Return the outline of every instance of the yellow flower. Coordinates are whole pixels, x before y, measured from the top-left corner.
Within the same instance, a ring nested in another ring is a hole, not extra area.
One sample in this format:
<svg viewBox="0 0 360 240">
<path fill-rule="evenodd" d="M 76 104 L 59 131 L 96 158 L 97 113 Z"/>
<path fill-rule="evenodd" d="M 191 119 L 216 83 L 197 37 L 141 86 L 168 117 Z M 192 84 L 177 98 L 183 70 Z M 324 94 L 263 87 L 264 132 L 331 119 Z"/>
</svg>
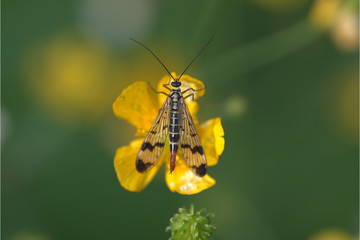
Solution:
<svg viewBox="0 0 360 240">
<path fill-rule="evenodd" d="M 160 94 L 157 95 L 151 90 L 146 82 L 138 81 L 133 84 L 123 91 L 113 104 L 113 108 L 114 114 L 118 117 L 126 120 L 133 125 L 137 127 L 137 139 L 133 141 L 127 146 L 118 148 L 115 154 L 114 165 L 120 184 L 129 191 L 140 192 L 149 184 L 162 164 L 166 162 L 165 178 L 168 186 L 171 191 L 189 195 L 198 193 L 214 185 L 216 181 L 207 174 L 203 177 L 196 176 L 191 169 L 189 169 L 185 163 L 180 149 L 176 157 L 176 169 L 170 174 L 170 168 L 169 164 L 170 156 L 169 143 L 165 144 L 164 151 L 160 160 L 151 170 L 145 173 L 138 173 L 135 167 L 136 156 L 145 137 L 157 115 L 160 108 L 167 96 Z M 205 152 L 208 166 L 212 166 L 218 163 L 218 156 L 222 154 L 224 147 L 224 132 L 222 127 L 220 118 L 211 119 L 199 125 L 195 115 L 199 108 L 197 99 L 203 95 L 205 90 L 195 92 L 194 99 L 188 97 L 186 100 L 189 110 L 192 116 Z M 192 87 L 194 89 L 205 89 L 202 82 L 187 75 L 183 75 L 181 79 L 182 86 L 182 90 Z M 169 76 L 165 76 L 159 81 L 157 91 L 164 91 L 163 85 L 169 82 Z M 171 74 L 177 79 L 176 73 Z"/>
<path fill-rule="evenodd" d="M 358 5 L 355 1 L 333 0 L 316 0 L 311 8 L 309 15 L 309 19 L 312 24 L 318 28 L 324 30 L 329 30 L 331 35 L 332 39 L 337 47 L 341 50 L 347 52 L 354 52 L 358 50 L 359 34 L 359 28 L 358 17 L 359 19 Z"/>
<path fill-rule="evenodd" d="M 325 229 L 321 231 L 318 232 L 310 237 L 309 240 L 352 240 L 359 239 L 355 237 L 350 235 L 348 232 L 342 229 L 336 228 L 332 228 L 328 229 Z"/>
<path fill-rule="evenodd" d="M 83 125 L 93 124 L 107 114 L 107 107 L 113 100 L 113 96 L 116 96 L 115 88 L 124 82 L 116 81 L 117 70 L 125 68 L 123 63 L 117 64 L 105 46 L 95 41 L 90 40 L 83 37 L 75 31 L 67 31 L 55 35 L 30 47 L 24 56 L 23 65 L 23 76 L 26 81 L 24 86 L 30 97 L 50 118 L 58 123 L 66 125 Z"/>
<path fill-rule="evenodd" d="M 320 28 L 325 29 L 329 28 L 334 22 L 336 18 L 336 16 L 341 5 L 341 0 L 316 0 L 313 5 L 310 11 L 309 16 L 310 20 L 315 26 Z"/>
</svg>

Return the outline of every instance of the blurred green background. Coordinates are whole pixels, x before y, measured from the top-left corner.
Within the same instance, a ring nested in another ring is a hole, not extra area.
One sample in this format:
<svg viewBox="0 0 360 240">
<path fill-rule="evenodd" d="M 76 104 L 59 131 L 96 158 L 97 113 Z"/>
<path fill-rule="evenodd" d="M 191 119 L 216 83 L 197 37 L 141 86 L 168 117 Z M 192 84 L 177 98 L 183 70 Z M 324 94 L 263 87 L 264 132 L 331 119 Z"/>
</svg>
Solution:
<svg viewBox="0 0 360 240">
<path fill-rule="evenodd" d="M 232 1 L 206 0 L 199 1 L 131 0 L 46 1 L 2 0 L 2 100 L 1 104 L 2 124 L 2 213 L 1 237 L 6 240 L 108 239 L 167 239 L 170 235 L 164 231 L 170 218 L 179 208 L 194 203 L 196 208 L 205 208 L 215 214 L 215 226 L 214 239 L 278 240 L 331 239 L 347 240 L 358 235 L 359 190 L 358 173 L 358 56 L 358 1 L 322 0 L 254 0 Z M 125 87 L 138 80 L 150 81 L 154 85 L 166 72 L 149 53 L 128 39 L 132 37 L 146 44 L 159 56 L 170 70 L 180 73 L 211 36 L 216 36 L 210 46 L 186 73 L 203 81 L 207 87 L 206 95 L 200 101 L 200 121 L 221 116 L 225 134 L 225 150 L 216 166 L 209 168 L 209 174 L 218 181 L 215 186 L 196 195 L 185 196 L 170 192 L 165 184 L 163 170 L 159 172 L 147 188 L 141 193 L 128 192 L 119 185 L 113 166 L 113 159 L 116 148 L 127 145 L 135 136 L 136 129 L 112 114 L 112 103 Z"/>
</svg>

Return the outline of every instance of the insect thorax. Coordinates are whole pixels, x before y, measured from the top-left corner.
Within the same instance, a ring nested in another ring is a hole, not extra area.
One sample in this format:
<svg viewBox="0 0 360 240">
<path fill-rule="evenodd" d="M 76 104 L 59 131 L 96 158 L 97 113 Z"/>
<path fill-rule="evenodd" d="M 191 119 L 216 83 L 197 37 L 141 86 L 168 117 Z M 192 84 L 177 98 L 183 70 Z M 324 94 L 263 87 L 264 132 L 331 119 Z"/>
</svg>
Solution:
<svg viewBox="0 0 360 240">
<path fill-rule="evenodd" d="M 176 89 L 173 88 L 171 94 L 170 92 L 170 97 L 172 101 L 173 102 L 177 102 L 181 97 L 181 95 L 180 88 Z"/>
</svg>

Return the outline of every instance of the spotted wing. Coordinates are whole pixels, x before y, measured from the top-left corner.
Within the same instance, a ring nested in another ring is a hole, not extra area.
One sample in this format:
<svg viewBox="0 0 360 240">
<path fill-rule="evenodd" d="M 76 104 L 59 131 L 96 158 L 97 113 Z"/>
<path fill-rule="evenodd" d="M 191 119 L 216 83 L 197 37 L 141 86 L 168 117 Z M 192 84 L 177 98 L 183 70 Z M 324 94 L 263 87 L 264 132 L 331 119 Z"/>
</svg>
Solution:
<svg viewBox="0 0 360 240">
<path fill-rule="evenodd" d="M 198 176 L 202 177 L 206 174 L 207 170 L 207 163 L 205 155 L 198 134 L 194 125 L 193 120 L 183 97 L 180 100 L 181 119 L 180 126 L 180 139 L 181 149 L 185 162 L 189 168 L 191 168 Z"/>
<path fill-rule="evenodd" d="M 162 154 L 168 133 L 170 104 L 171 99 L 168 96 L 166 100 L 163 105 L 163 106 L 159 111 L 159 113 L 148 133 L 138 153 L 136 161 L 136 168 L 138 172 L 143 173 L 151 169 L 159 160 Z"/>
</svg>

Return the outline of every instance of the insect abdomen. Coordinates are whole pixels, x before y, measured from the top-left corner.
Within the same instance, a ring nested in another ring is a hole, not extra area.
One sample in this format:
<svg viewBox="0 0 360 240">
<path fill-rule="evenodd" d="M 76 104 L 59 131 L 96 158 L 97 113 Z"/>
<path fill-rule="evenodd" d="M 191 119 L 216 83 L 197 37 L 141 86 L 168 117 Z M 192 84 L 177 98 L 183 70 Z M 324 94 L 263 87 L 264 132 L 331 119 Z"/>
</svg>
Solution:
<svg viewBox="0 0 360 240">
<path fill-rule="evenodd" d="M 171 109 L 170 114 L 170 128 L 169 130 L 170 150 L 174 150 L 177 151 L 177 147 L 179 140 L 179 124 L 179 112 L 176 110 L 178 109 Z"/>
<path fill-rule="evenodd" d="M 170 125 L 169 132 L 170 152 L 171 156 L 170 163 L 170 169 L 171 173 L 174 170 L 175 166 L 176 156 L 178 149 L 178 145 L 180 137 L 179 132 L 179 120 L 180 116 L 178 106 L 178 99 L 176 94 L 174 97 L 173 95 L 170 113 L 170 120 L 169 127 Z"/>
</svg>

